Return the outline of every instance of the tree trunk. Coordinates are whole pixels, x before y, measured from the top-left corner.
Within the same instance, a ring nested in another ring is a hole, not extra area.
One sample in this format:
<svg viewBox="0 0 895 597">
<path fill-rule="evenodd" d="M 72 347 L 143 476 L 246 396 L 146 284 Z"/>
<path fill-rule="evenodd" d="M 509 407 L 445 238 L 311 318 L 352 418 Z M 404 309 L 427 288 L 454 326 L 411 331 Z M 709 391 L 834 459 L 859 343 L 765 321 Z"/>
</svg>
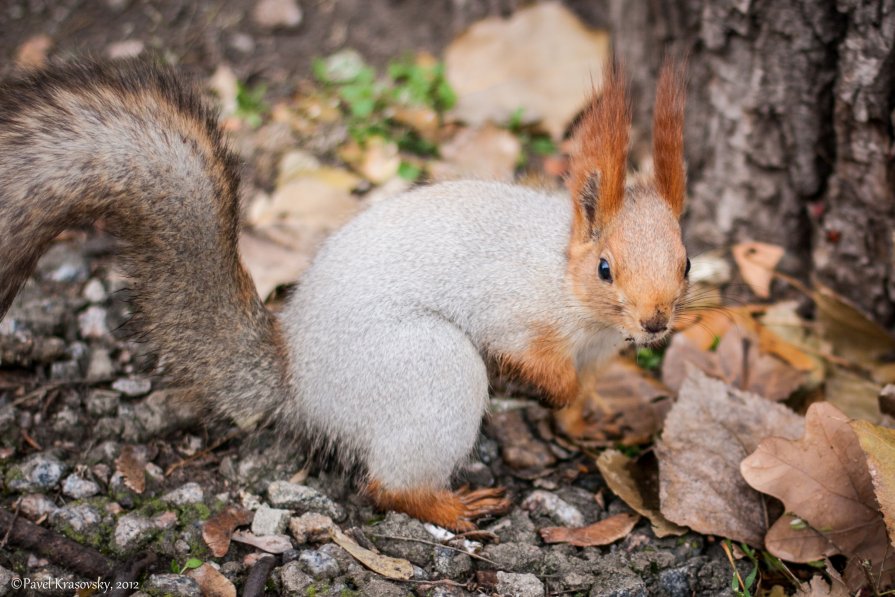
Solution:
<svg viewBox="0 0 895 597">
<path fill-rule="evenodd" d="M 888 328 L 895 326 L 895 155 L 893 139 L 895 96 L 895 0 L 652 0 L 644 2 L 610 1 L 611 18 L 617 51 L 628 67 L 639 122 L 648 122 L 656 75 L 664 53 L 688 54 L 690 76 L 686 136 L 690 200 L 685 222 L 689 245 L 696 251 L 751 239 L 784 245 L 790 257 L 788 269 L 828 284 Z"/>
</svg>

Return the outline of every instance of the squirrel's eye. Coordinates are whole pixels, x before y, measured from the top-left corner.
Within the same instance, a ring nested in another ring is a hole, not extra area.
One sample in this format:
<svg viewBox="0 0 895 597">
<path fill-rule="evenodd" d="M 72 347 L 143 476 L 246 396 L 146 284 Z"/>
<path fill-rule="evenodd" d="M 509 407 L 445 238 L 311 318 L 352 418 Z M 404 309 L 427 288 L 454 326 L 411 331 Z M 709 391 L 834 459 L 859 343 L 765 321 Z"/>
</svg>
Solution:
<svg viewBox="0 0 895 597">
<path fill-rule="evenodd" d="M 606 259 L 601 258 L 599 263 L 598 270 L 599 277 L 603 280 L 607 282 L 612 282 L 612 277 L 609 265 Z"/>
<path fill-rule="evenodd" d="M 689 258 L 688 257 L 686 261 L 685 272 L 684 277 L 687 278 L 691 269 L 691 263 Z"/>
</svg>

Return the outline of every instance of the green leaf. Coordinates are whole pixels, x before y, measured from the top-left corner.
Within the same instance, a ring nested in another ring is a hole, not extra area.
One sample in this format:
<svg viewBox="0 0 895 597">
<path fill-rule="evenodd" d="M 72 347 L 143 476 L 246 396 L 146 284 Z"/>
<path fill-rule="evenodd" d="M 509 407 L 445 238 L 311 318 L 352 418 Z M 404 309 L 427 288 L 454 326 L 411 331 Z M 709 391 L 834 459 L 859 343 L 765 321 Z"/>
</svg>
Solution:
<svg viewBox="0 0 895 597">
<path fill-rule="evenodd" d="M 189 558 L 185 563 L 182 570 L 181 569 L 181 573 L 187 570 L 194 569 L 202 566 L 204 562 L 197 558 Z"/>
<path fill-rule="evenodd" d="M 417 165 L 402 161 L 399 166 L 398 171 L 398 175 L 405 180 L 416 181 L 422 173 L 422 169 Z"/>
</svg>

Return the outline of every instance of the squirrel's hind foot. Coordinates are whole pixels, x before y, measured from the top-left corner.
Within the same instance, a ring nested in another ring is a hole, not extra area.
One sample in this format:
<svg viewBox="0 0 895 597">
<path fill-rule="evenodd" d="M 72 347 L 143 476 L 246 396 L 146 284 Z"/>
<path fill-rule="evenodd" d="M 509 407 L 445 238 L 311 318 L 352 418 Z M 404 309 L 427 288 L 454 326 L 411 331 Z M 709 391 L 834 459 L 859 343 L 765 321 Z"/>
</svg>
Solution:
<svg viewBox="0 0 895 597">
<path fill-rule="evenodd" d="M 501 487 L 493 488 L 482 488 L 474 490 L 464 487 L 454 492 L 444 489 L 422 489 L 386 490 L 376 481 L 371 481 L 366 490 L 379 509 L 400 511 L 419 519 L 458 532 L 467 532 L 477 529 L 473 521 L 477 518 L 499 514 L 508 511 L 512 503 L 504 497 L 505 489 Z"/>
</svg>

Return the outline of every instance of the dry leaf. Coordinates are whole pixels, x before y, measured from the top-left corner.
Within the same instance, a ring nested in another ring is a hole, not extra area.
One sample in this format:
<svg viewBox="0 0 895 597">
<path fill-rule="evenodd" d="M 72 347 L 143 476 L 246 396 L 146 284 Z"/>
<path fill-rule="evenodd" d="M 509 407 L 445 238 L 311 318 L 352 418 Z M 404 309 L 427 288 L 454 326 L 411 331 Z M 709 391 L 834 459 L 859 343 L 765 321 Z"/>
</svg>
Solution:
<svg viewBox="0 0 895 597">
<path fill-rule="evenodd" d="M 194 579 L 198 584 L 203 597 L 236 597 L 237 593 L 234 584 L 215 568 L 208 563 L 204 563 L 199 567 L 188 571 L 186 575 Z"/>
<path fill-rule="evenodd" d="M 824 393 L 826 400 L 841 410 L 851 418 L 868 420 L 874 422 L 881 422 L 879 395 L 883 387 L 881 384 L 868 380 L 866 376 L 844 367 L 834 365 L 829 367 L 824 386 Z"/>
<path fill-rule="evenodd" d="M 496 123 L 507 123 L 520 109 L 525 122 L 540 121 L 555 139 L 560 139 L 569 123 L 584 106 L 593 82 L 602 81 L 602 68 L 609 54 L 609 36 L 604 32 L 589 29 L 572 13 L 558 2 L 549 2 L 518 10 L 508 19 L 496 17 L 483 20 L 473 25 L 450 44 L 445 53 L 446 76 L 459 97 L 453 115 L 475 126 L 480 125 L 489 120 Z"/>
<path fill-rule="evenodd" d="M 703 351 L 684 335 L 679 334 L 673 338 L 663 361 L 663 382 L 673 389 L 679 388 L 686 374 L 688 365 L 695 366 L 710 376 L 719 378 L 735 388 L 751 392 L 775 401 L 784 400 L 799 388 L 806 375 L 774 356 L 763 354 L 760 349 L 761 342 L 754 330 L 754 322 L 751 326 L 737 325 L 728 329 L 714 353 Z"/>
<path fill-rule="evenodd" d="M 29 38 L 23 42 L 17 51 L 15 61 L 19 66 L 29 68 L 39 68 L 45 66 L 47 59 L 47 55 L 53 44 L 53 40 L 47 35 L 43 34 L 39 34 Z"/>
<path fill-rule="evenodd" d="M 591 368 L 582 372 L 580 397 L 573 404 L 555 413 L 555 419 L 564 433 L 584 444 L 599 446 L 618 444 L 632 445 L 649 442 L 661 428 L 664 417 L 671 405 L 671 391 L 628 359 L 618 357 L 601 367 Z"/>
<path fill-rule="evenodd" d="M 387 578 L 398 580 L 409 580 L 413 575 L 413 566 L 408 560 L 386 556 L 374 552 L 362 547 L 338 528 L 334 528 L 332 532 L 333 541 L 369 569 Z"/>
<path fill-rule="evenodd" d="M 895 546 L 895 430 L 874 425 L 866 421 L 852 421 L 851 426 L 858 438 L 861 448 L 865 454 L 877 501 L 885 522 L 891 543 Z"/>
<path fill-rule="evenodd" d="M 831 582 L 829 583 L 819 574 L 812 577 L 807 585 L 803 584 L 796 594 L 796 597 L 850 597 L 851 593 L 847 588 L 844 582 L 835 571 L 831 564 L 828 561 L 827 570 L 831 577 Z"/>
<path fill-rule="evenodd" d="M 250 232 L 245 231 L 240 234 L 239 249 L 244 264 L 252 277 L 260 296 L 265 299 L 279 286 L 294 283 L 309 265 L 311 260 L 310 256 Z"/>
<path fill-rule="evenodd" d="M 640 459 L 633 461 L 618 450 L 610 449 L 603 452 L 596 462 L 602 476 L 609 488 L 631 508 L 650 520 L 654 534 L 658 537 L 677 536 L 684 534 L 687 529 L 670 522 L 659 512 L 658 480 L 648 483 L 643 482 L 644 468 L 651 468 Z M 655 465 L 655 458 L 652 452 L 648 453 L 652 455 L 651 464 Z M 652 471 L 656 476 L 658 471 Z"/>
<path fill-rule="evenodd" d="M 895 373 L 888 365 L 884 357 L 895 352 L 895 338 L 871 320 L 845 298 L 838 295 L 829 288 L 816 283 L 816 289 L 812 296 L 817 307 L 817 319 L 821 332 L 833 347 L 834 353 L 863 368 L 879 374 L 875 379 L 881 383 L 895 383 L 895 379 L 890 379 Z"/>
<path fill-rule="evenodd" d="M 276 534 L 260 536 L 254 534 L 249 531 L 234 531 L 231 536 L 231 540 L 253 546 L 263 551 L 274 554 L 281 554 L 293 548 L 292 543 L 288 535 Z"/>
<path fill-rule="evenodd" d="M 142 494 L 145 489 L 145 469 L 146 463 L 144 458 L 132 445 L 125 445 L 122 448 L 118 457 L 115 462 L 117 472 L 121 473 L 124 479 L 125 485 L 138 494 Z"/>
<path fill-rule="evenodd" d="M 756 295 L 761 298 L 770 298 L 770 287 L 773 276 L 774 270 L 786 251 L 782 247 L 775 245 L 758 242 L 745 242 L 732 246 L 732 253 L 743 279 Z"/>
<path fill-rule="evenodd" d="M 719 381 L 708 377 L 698 370 L 693 370 L 683 384 L 678 399 L 665 419 L 665 430 L 655 449 L 659 460 L 661 513 L 671 522 L 687 526 L 700 533 L 718 535 L 761 547 L 766 529 L 766 512 L 763 498 L 748 486 L 739 474 L 741 460 L 754 450 L 760 440 L 765 436 L 798 437 L 802 432 L 802 419 L 787 408 L 755 395 L 736 390 Z"/>
<path fill-rule="evenodd" d="M 477 128 L 465 128 L 460 130 L 454 138 L 440 146 L 439 152 L 443 160 L 430 164 L 430 171 L 434 179 L 439 180 L 466 179 L 470 178 L 489 180 L 512 181 L 515 169 L 521 150 L 521 144 L 517 137 L 508 131 L 489 123 Z"/>
<path fill-rule="evenodd" d="M 541 537 L 547 543 L 566 543 L 580 547 L 587 547 L 608 545 L 628 535 L 640 519 L 640 515 L 628 513 L 620 513 L 588 526 L 576 528 L 562 527 L 548 527 L 540 530 Z"/>
<path fill-rule="evenodd" d="M 770 437 L 761 442 L 755 452 L 743 461 L 741 468 L 743 476 L 753 488 L 780 499 L 788 512 L 798 517 L 827 540 L 829 547 L 817 553 L 817 540 L 811 540 L 805 544 L 793 541 L 768 545 L 769 550 L 779 557 L 793 561 L 810 561 L 834 551 L 849 557 L 845 580 L 854 591 L 865 583 L 859 560 L 868 559 L 874 563 L 874 570 L 882 570 L 882 580 L 887 583 L 895 573 L 895 552 L 891 552 L 883 518 L 877 507 L 870 473 L 857 436 L 850 425 L 848 417 L 829 403 L 812 404 L 806 415 L 804 436 L 799 440 Z"/>
<path fill-rule="evenodd" d="M 232 534 L 237 527 L 250 524 L 255 516 L 252 511 L 232 505 L 227 507 L 204 522 L 202 529 L 203 539 L 215 557 L 224 557 L 228 551 Z"/>
</svg>

